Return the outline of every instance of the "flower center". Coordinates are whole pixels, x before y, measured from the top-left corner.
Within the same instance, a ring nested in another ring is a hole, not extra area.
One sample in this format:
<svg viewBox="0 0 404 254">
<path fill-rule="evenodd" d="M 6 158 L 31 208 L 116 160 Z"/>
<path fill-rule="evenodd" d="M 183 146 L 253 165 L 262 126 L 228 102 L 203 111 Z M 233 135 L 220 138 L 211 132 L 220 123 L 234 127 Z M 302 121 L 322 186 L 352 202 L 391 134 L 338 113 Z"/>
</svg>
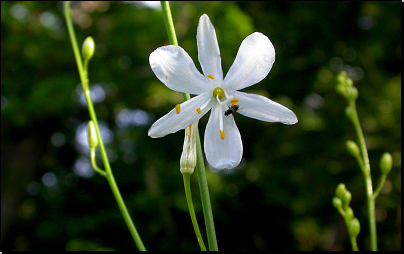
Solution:
<svg viewBox="0 0 404 254">
<path fill-rule="evenodd" d="M 216 100 L 217 96 L 220 100 L 221 99 L 225 96 L 225 93 L 223 89 L 219 87 L 216 87 L 213 91 L 213 96 Z"/>
</svg>

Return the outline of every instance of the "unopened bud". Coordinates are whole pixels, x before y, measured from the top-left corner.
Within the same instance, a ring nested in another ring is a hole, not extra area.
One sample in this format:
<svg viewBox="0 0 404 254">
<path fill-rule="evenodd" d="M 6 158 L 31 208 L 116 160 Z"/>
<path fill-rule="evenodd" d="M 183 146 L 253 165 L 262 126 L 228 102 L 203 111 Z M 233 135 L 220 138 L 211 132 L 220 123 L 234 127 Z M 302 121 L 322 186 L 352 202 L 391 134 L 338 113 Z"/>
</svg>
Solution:
<svg viewBox="0 0 404 254">
<path fill-rule="evenodd" d="M 342 199 L 341 199 L 345 206 L 349 206 L 349 204 L 352 199 L 352 195 L 348 190 L 343 194 Z"/>
<path fill-rule="evenodd" d="M 360 223 L 358 219 L 357 218 L 353 218 L 349 226 L 350 235 L 353 237 L 355 237 L 359 234 L 360 230 Z"/>
<path fill-rule="evenodd" d="M 380 169 L 382 174 L 387 175 L 391 171 L 393 163 L 392 157 L 390 153 L 386 152 L 382 155 L 382 156 L 380 160 Z"/>
<path fill-rule="evenodd" d="M 84 41 L 82 47 L 82 54 L 84 61 L 89 61 L 92 57 L 94 55 L 95 47 L 95 43 L 92 37 L 88 36 Z"/>
<path fill-rule="evenodd" d="M 347 106 L 345 110 L 345 113 L 346 115 L 349 119 L 353 119 L 354 117 L 354 111 L 351 106 Z"/>
<path fill-rule="evenodd" d="M 351 79 L 348 77 L 347 76 L 345 83 L 346 81 L 346 85 L 350 87 L 354 86 L 353 85 L 353 83 L 352 79 Z"/>
<path fill-rule="evenodd" d="M 346 86 L 340 83 L 340 85 L 339 83 L 336 87 L 336 91 L 345 97 L 347 91 Z"/>
<path fill-rule="evenodd" d="M 337 77 L 338 82 L 341 84 L 345 84 L 347 77 L 346 72 L 343 71 L 339 73 Z"/>
<path fill-rule="evenodd" d="M 337 197 L 333 197 L 332 202 L 334 207 L 338 210 L 342 208 L 342 203 L 341 199 Z"/>
<path fill-rule="evenodd" d="M 95 127 L 92 121 L 89 121 L 87 128 L 88 140 L 88 141 L 90 148 L 96 148 L 98 145 L 98 141 L 95 129 Z"/>
<path fill-rule="evenodd" d="M 352 208 L 351 207 L 347 207 L 344 211 L 345 211 L 345 217 L 347 221 L 351 221 L 354 217 L 354 213 Z"/>
<path fill-rule="evenodd" d="M 341 199 L 343 196 L 343 194 L 347 191 L 345 185 L 346 184 L 341 183 L 337 186 L 336 191 L 336 196 Z"/>
<path fill-rule="evenodd" d="M 197 160 L 196 147 L 196 133 L 197 129 L 198 121 L 196 122 L 185 129 L 185 136 L 184 140 L 183 151 L 180 160 L 180 170 L 182 174 L 187 173 L 192 174 L 194 171 L 196 164 Z"/>
<path fill-rule="evenodd" d="M 347 94 L 347 98 L 350 100 L 356 100 L 358 97 L 358 91 L 356 87 L 353 86 L 349 88 L 347 92 L 348 92 Z"/>
<path fill-rule="evenodd" d="M 350 140 L 349 140 L 347 141 L 346 142 L 346 147 L 348 151 L 353 157 L 357 157 L 360 156 L 360 151 L 358 146 L 354 141 Z"/>
</svg>

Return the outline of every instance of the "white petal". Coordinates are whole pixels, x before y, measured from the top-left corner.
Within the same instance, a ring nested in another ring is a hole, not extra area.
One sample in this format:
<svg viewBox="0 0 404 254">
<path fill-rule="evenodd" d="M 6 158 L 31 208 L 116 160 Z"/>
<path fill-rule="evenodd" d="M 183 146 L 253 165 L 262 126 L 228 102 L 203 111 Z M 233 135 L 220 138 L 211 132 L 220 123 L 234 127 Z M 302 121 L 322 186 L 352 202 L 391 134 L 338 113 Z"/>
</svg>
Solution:
<svg viewBox="0 0 404 254">
<path fill-rule="evenodd" d="M 148 135 L 153 138 L 157 138 L 165 136 L 170 133 L 174 133 L 181 129 L 184 129 L 190 125 L 197 121 L 205 114 L 210 110 L 211 106 L 209 103 L 205 108 L 201 109 L 201 114 L 195 110 L 203 105 L 209 100 L 213 101 L 211 92 L 207 92 L 207 93 L 199 95 L 188 100 L 180 104 L 180 112 L 178 115 L 175 108 L 165 115 L 156 121 L 150 128 L 148 132 Z"/>
<path fill-rule="evenodd" d="M 215 31 L 215 30 L 207 14 L 203 14 L 200 19 L 197 32 L 198 58 L 205 76 L 212 75 L 217 83 L 222 83 L 223 79 L 223 74 L 222 70 L 220 52 Z"/>
<path fill-rule="evenodd" d="M 208 162 L 213 168 L 220 169 L 230 169 L 236 167 L 241 161 L 243 150 L 241 136 L 232 115 L 224 116 L 225 105 L 222 107 L 217 104 L 213 108 L 205 131 L 204 142 L 204 148 L 206 157 Z M 224 127 L 224 139 L 220 139 L 219 122 L 220 113 L 222 114 Z"/>
<path fill-rule="evenodd" d="M 153 71 L 160 81 L 164 83 L 169 88 L 178 92 L 194 94 L 200 94 L 214 88 L 208 78 L 203 76 L 196 68 L 191 58 L 185 50 L 178 46 L 172 45 L 160 47 L 151 53 L 149 59 L 150 65 Z"/>
<path fill-rule="evenodd" d="M 237 112 L 248 117 L 268 122 L 280 122 L 289 125 L 296 124 L 298 120 L 294 112 L 284 106 L 269 99 L 264 96 L 235 91 L 233 94 L 234 98 L 239 99 L 238 106 L 239 104 L 239 109 Z"/>
<path fill-rule="evenodd" d="M 255 32 L 244 39 L 240 47 L 235 60 L 233 64 L 230 68 L 224 80 L 223 87 L 229 90 L 239 90 L 257 83 L 266 77 L 271 69 L 275 60 L 275 50 L 270 40 L 263 34 Z"/>
</svg>

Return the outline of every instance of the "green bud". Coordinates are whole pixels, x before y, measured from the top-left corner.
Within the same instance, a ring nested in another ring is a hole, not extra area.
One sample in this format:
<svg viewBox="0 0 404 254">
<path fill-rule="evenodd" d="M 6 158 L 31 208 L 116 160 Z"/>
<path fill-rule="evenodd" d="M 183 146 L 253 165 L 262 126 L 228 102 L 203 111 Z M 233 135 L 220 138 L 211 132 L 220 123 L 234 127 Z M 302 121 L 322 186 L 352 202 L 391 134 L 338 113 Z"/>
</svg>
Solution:
<svg viewBox="0 0 404 254">
<path fill-rule="evenodd" d="M 88 140 L 88 141 L 90 148 L 96 148 L 98 145 L 98 140 L 96 134 L 95 127 L 92 121 L 89 121 L 87 128 Z"/>
<path fill-rule="evenodd" d="M 348 151 L 353 157 L 357 157 L 360 156 L 360 151 L 358 146 L 354 141 L 350 140 L 349 140 L 347 141 L 346 142 L 346 147 Z"/>
<path fill-rule="evenodd" d="M 343 195 L 341 199 L 345 206 L 349 206 L 349 204 L 352 199 L 352 194 L 347 190 Z"/>
<path fill-rule="evenodd" d="M 350 119 L 353 119 L 354 115 L 354 113 L 353 109 L 349 106 L 347 106 L 345 110 L 345 112 L 346 116 Z"/>
<path fill-rule="evenodd" d="M 354 213 L 351 207 L 348 206 L 345 210 L 345 217 L 347 221 L 351 221 L 354 217 Z"/>
<path fill-rule="evenodd" d="M 343 194 L 347 191 L 345 185 L 346 184 L 341 183 L 337 186 L 336 191 L 336 196 L 341 199 L 343 196 Z"/>
<path fill-rule="evenodd" d="M 350 87 L 354 86 L 353 85 L 353 83 L 352 79 L 351 79 L 347 77 L 345 83 L 346 81 L 346 85 Z"/>
<path fill-rule="evenodd" d="M 336 87 L 336 89 L 337 93 L 338 93 L 344 96 L 345 97 L 347 91 L 346 86 L 345 86 L 342 84 L 338 84 Z"/>
<path fill-rule="evenodd" d="M 353 87 L 351 87 L 346 91 L 348 91 L 347 96 L 348 99 L 351 100 L 356 100 L 358 97 L 358 92 L 357 88 L 352 86 Z"/>
<path fill-rule="evenodd" d="M 387 175 L 391 171 L 393 162 L 391 154 L 387 152 L 386 152 L 381 156 L 380 163 L 380 169 L 382 174 Z"/>
<path fill-rule="evenodd" d="M 342 203 L 341 199 L 337 197 L 333 197 L 332 202 L 334 207 L 338 210 L 342 208 Z"/>
<path fill-rule="evenodd" d="M 339 73 L 337 77 L 338 82 L 341 84 L 345 84 L 346 82 L 347 77 L 346 72 L 343 71 Z"/>
<path fill-rule="evenodd" d="M 353 218 L 349 226 L 349 231 L 351 236 L 353 237 L 357 237 L 358 233 L 359 235 L 360 229 L 360 224 L 358 219 L 357 218 Z"/>
<path fill-rule="evenodd" d="M 84 61 L 89 61 L 92 57 L 94 55 L 95 47 L 95 43 L 92 37 L 90 36 L 84 40 L 82 47 L 82 54 Z"/>
</svg>

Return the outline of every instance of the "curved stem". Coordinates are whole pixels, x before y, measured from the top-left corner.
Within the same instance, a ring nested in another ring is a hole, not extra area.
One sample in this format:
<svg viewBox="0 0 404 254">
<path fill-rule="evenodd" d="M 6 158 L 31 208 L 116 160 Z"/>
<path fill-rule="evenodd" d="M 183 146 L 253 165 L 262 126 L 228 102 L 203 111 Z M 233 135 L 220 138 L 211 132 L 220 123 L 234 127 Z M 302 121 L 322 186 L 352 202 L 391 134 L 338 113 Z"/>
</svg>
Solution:
<svg viewBox="0 0 404 254">
<path fill-rule="evenodd" d="M 91 148 L 91 152 L 89 153 L 91 153 L 90 158 L 91 156 L 91 163 L 93 167 L 94 170 L 98 173 L 105 177 L 107 176 L 107 173 L 106 172 L 99 168 L 98 167 L 96 163 L 96 157 L 95 159 L 96 155 L 95 148 Z"/>
<path fill-rule="evenodd" d="M 376 230 L 375 209 L 375 204 L 374 200 L 372 182 L 370 168 L 369 159 L 365 141 L 363 133 L 360 124 L 356 109 L 355 101 L 350 101 L 349 103 L 351 108 L 353 112 L 351 120 L 352 120 L 356 133 L 358 137 L 360 147 L 363 160 L 363 164 L 360 164 L 364 176 L 366 187 L 367 204 L 368 210 L 369 222 L 371 245 L 371 251 L 377 251 L 377 234 Z"/>
<path fill-rule="evenodd" d="M 82 84 L 86 99 L 91 120 L 93 121 L 96 132 L 97 138 L 99 142 L 100 151 L 105 169 L 107 179 L 124 219 L 131 234 L 139 250 L 145 251 L 146 250 L 134 225 L 124 202 L 121 195 L 113 175 L 108 159 L 104 145 L 100 133 L 97 119 L 91 98 L 90 93 L 87 75 L 87 71 L 83 69 L 82 61 L 72 23 L 71 19 L 71 15 L 70 2 L 66 1 L 64 4 L 64 12 L 68 30 L 77 64 L 78 70 Z"/>
<path fill-rule="evenodd" d="M 380 177 L 380 179 L 378 185 L 373 194 L 374 199 L 376 199 L 380 192 L 384 184 L 387 177 L 387 175 L 386 174 L 382 174 Z"/>
<path fill-rule="evenodd" d="M 190 186 L 190 178 L 191 174 L 187 173 L 183 173 L 184 186 L 186 195 L 187 202 L 191 218 L 195 233 L 201 249 L 202 251 L 206 251 L 206 248 L 203 241 L 197 221 L 195 214 L 192 198 Z"/>
<path fill-rule="evenodd" d="M 199 187 L 200 187 L 201 198 L 204 216 L 207 235 L 209 247 L 209 250 L 218 250 L 218 248 L 215 230 L 213 218 L 213 214 L 211 205 L 209 191 L 205 171 L 204 158 L 203 160 L 202 148 L 199 133 L 197 130 L 197 164 L 196 168 L 198 176 Z M 171 44 L 178 46 L 178 42 L 176 37 L 175 30 L 168 1 L 161 1 L 162 10 L 169 38 Z M 190 99 L 190 94 L 183 94 L 184 100 Z"/>
</svg>

